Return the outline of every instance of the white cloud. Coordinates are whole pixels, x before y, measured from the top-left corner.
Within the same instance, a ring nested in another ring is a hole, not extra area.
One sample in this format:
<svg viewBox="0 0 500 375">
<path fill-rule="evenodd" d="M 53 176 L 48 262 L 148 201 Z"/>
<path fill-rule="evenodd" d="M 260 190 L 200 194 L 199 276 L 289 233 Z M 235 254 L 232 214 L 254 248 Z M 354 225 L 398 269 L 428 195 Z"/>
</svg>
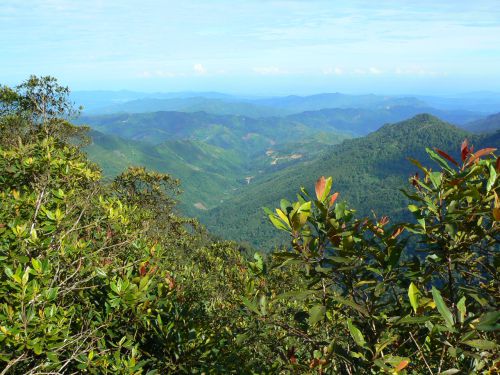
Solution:
<svg viewBox="0 0 500 375">
<path fill-rule="evenodd" d="M 200 63 L 196 63 L 198 64 L 194 64 L 193 69 L 195 73 L 199 75 L 203 75 L 207 74 L 207 69 Z"/>
<path fill-rule="evenodd" d="M 330 67 L 323 69 L 323 74 L 326 75 L 333 75 L 333 74 L 337 75 L 341 75 L 345 72 L 344 71 L 342 68 L 338 67 Z"/>
<path fill-rule="evenodd" d="M 383 74 L 381 73 L 383 72 L 379 69 L 375 67 L 370 67 L 369 70 L 370 74 L 377 75 Z"/>
<path fill-rule="evenodd" d="M 286 72 L 279 68 L 275 66 L 269 66 L 265 67 L 254 67 L 252 70 L 256 73 L 262 75 L 277 75 L 286 74 Z"/>
</svg>

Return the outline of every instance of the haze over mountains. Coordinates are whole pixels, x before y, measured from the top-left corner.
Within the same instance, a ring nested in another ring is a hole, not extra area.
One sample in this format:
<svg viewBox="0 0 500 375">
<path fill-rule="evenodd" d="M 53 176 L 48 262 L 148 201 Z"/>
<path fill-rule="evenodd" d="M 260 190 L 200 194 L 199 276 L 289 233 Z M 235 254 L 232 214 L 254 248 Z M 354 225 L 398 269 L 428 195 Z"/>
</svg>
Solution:
<svg viewBox="0 0 500 375">
<path fill-rule="evenodd" d="M 106 175 L 112 178 L 130 165 L 142 165 L 180 178 L 182 184 L 181 209 L 186 214 L 198 217 L 215 234 L 269 249 L 281 240 L 266 222 L 262 206 L 275 207 L 283 196 L 291 199 L 300 186 L 309 186 L 320 175 L 333 175 L 335 189 L 362 214 L 390 214 L 397 219 L 406 201 L 403 195 L 395 196 L 393 190 L 404 187 L 406 179 L 414 169 L 407 157 L 425 158 L 425 147 L 433 146 L 454 154 L 463 138 L 498 147 L 500 123 L 498 114 L 491 114 L 500 109 L 500 95 L 482 93 L 446 98 L 431 97 L 328 94 L 266 98 L 243 98 L 217 93 L 144 94 L 125 92 L 76 93 L 73 98 L 89 106 L 78 121 L 92 127 L 92 143 L 87 149 L 89 156 L 101 165 Z"/>
</svg>

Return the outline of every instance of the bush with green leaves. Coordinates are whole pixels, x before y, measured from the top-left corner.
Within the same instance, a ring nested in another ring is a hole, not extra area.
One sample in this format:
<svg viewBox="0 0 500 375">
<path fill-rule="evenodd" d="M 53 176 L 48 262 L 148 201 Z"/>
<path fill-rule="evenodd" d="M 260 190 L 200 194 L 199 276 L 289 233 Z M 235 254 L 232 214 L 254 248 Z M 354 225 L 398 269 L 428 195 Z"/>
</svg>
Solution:
<svg viewBox="0 0 500 375">
<path fill-rule="evenodd" d="M 179 217 L 174 210 L 178 182 L 169 176 L 132 167 L 109 184 L 104 183 L 99 170 L 80 150 L 67 141 L 82 131 L 68 123 L 67 90 L 58 86 L 54 78 L 32 78 L 14 90 L 3 87 L 1 91 L 0 196 L 0 359 L 1 373 L 30 374 L 55 373 L 209 373 L 236 372 L 246 367 L 234 339 L 241 324 L 240 299 L 248 278 L 238 247 L 230 243 L 213 243 L 194 220 Z M 18 132 L 10 133 L 17 126 Z"/>
<path fill-rule="evenodd" d="M 441 167 L 435 171 L 415 161 L 420 173 L 411 178 L 413 190 L 404 193 L 413 201 L 409 207 L 417 222 L 390 224 L 389 218 L 356 218 L 355 212 L 339 201 L 337 193 L 331 194 L 332 178 L 317 180 L 314 197 L 303 189 L 294 203 L 283 200 L 275 212 L 268 211 L 269 218 L 276 228 L 290 233 L 292 250 L 274 254 L 271 268 L 268 274 L 288 272 L 294 285 L 288 285 L 289 291 L 276 296 L 270 287 L 254 288 L 244 302 L 262 324 L 261 337 L 280 334 L 283 338 L 274 351 L 281 354 L 280 367 L 292 372 L 303 373 L 307 372 L 356 374 L 361 373 L 410 373 L 414 374 L 497 373 L 500 362 L 498 339 L 500 312 L 498 308 L 500 286 L 498 276 L 499 261 L 500 213 L 499 187 L 500 159 L 494 155 L 495 148 L 488 148 L 474 152 L 463 142 L 460 163 L 441 150 L 427 150 L 429 155 Z"/>
</svg>

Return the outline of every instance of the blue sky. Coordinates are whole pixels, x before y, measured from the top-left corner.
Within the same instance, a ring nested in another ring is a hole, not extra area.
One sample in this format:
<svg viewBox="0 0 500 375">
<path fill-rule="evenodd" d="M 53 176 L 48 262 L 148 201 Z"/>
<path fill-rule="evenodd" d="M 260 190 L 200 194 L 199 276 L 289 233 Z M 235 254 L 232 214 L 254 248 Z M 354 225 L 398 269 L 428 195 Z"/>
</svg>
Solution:
<svg viewBox="0 0 500 375">
<path fill-rule="evenodd" d="M 422 93 L 434 94 L 485 90 L 500 91 L 500 0 L 339 0 L 274 1 L 270 0 L 119 0 L 0 0 L 0 83 L 15 84 L 32 74 L 55 76 L 74 89 L 125 89 L 155 91 L 209 90 L 251 94 L 275 94 L 327 92 Z"/>
</svg>

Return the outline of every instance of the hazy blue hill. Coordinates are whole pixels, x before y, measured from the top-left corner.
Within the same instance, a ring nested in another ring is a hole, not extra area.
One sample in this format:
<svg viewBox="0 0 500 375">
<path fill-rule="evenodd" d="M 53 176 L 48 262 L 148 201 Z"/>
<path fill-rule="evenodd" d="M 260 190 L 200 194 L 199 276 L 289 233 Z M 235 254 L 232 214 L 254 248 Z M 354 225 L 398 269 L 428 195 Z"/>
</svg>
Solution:
<svg viewBox="0 0 500 375">
<path fill-rule="evenodd" d="M 247 187 L 237 196 L 208 212 L 202 219 L 212 231 L 232 239 L 249 242 L 256 246 L 263 246 L 268 250 L 280 241 L 262 212 L 261 206 L 276 207 L 281 198 L 293 198 L 301 185 L 312 191 L 314 183 L 320 175 L 333 176 L 335 190 L 340 192 L 342 199 L 346 199 L 362 215 L 370 215 L 372 210 L 379 215 L 389 214 L 397 219 L 406 213 L 406 200 L 403 194 L 397 194 L 398 189 L 406 186 L 407 178 L 417 169 L 406 158 L 411 157 L 423 160 L 428 164 L 425 147 L 438 147 L 456 156 L 462 139 L 473 136 L 467 132 L 430 115 L 422 114 L 402 122 L 385 126 L 365 137 L 345 141 L 341 144 L 327 149 L 318 157 L 270 175 L 265 175 Z"/>
<path fill-rule="evenodd" d="M 254 117 L 263 117 L 283 115 L 291 112 L 282 109 L 259 105 L 247 102 L 240 102 L 226 99 L 199 97 L 183 97 L 179 98 L 143 98 L 107 106 L 95 109 L 89 113 L 101 114 L 120 113 L 140 113 L 164 111 L 198 112 L 202 111 L 208 113 L 222 115 L 240 115 Z"/>
<path fill-rule="evenodd" d="M 257 100 L 254 103 L 291 110 L 297 113 L 307 111 L 319 110 L 329 108 L 362 108 L 369 109 L 384 108 L 388 106 L 407 106 L 422 107 L 427 106 L 425 102 L 412 97 L 407 97 L 403 98 L 390 96 L 381 96 L 372 94 L 366 95 L 349 95 L 338 93 L 325 93 L 309 96 L 292 96 L 280 97 Z"/>
<path fill-rule="evenodd" d="M 138 100 L 157 99 L 176 99 L 201 98 L 225 100 L 231 101 L 237 99 L 231 95 L 215 92 L 157 92 L 151 93 L 126 90 L 113 91 L 107 90 L 90 90 L 88 91 L 75 91 L 71 93 L 71 99 L 78 106 L 83 106 L 85 114 L 95 113 L 99 113 L 102 109 L 117 106 L 119 107 L 125 103 Z"/>
<path fill-rule="evenodd" d="M 500 113 L 496 113 L 489 116 L 485 118 L 475 121 L 469 123 L 465 125 L 465 128 L 471 131 L 479 133 L 489 133 L 494 132 L 500 129 Z"/>
<path fill-rule="evenodd" d="M 425 102 L 430 106 L 445 110 L 452 110 L 459 109 L 477 112 L 481 112 L 485 114 L 498 112 L 500 109 L 500 93 L 484 91 L 442 96 L 415 96 L 419 99 Z"/>
</svg>

